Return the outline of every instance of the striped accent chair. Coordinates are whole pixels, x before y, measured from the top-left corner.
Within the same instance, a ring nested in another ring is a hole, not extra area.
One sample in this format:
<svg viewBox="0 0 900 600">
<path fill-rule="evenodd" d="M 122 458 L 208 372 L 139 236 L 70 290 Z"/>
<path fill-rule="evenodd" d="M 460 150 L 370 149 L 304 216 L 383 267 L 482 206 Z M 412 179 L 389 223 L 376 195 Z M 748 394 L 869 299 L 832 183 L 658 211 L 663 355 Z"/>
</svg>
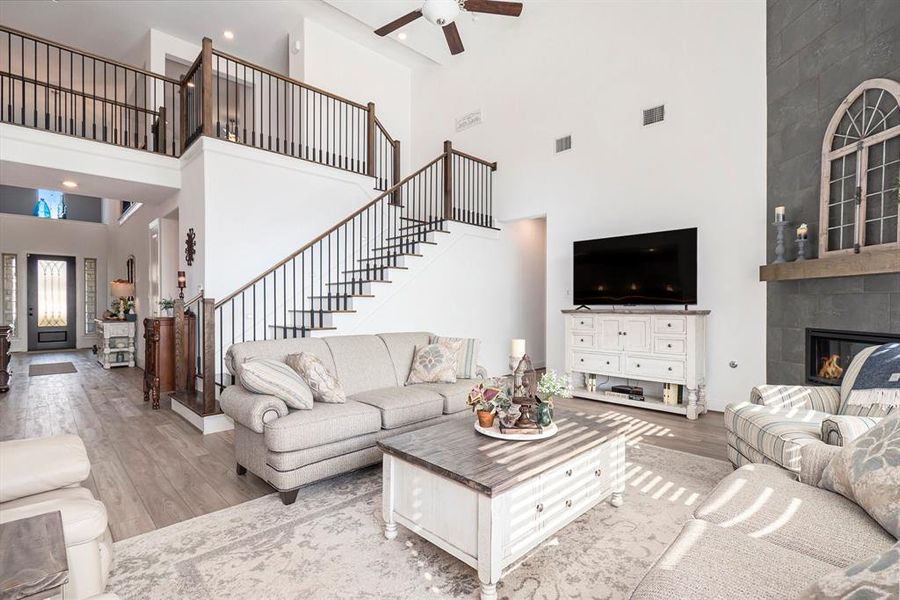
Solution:
<svg viewBox="0 0 900 600">
<path fill-rule="evenodd" d="M 862 366 L 880 346 L 870 346 L 856 355 L 844 375 L 841 386 L 816 386 L 762 385 L 752 389 L 749 401 L 727 405 L 724 416 L 726 429 L 728 458 L 736 468 L 751 463 L 773 464 L 796 473 L 801 472 L 801 449 L 806 445 L 820 440 L 832 445 L 843 446 L 874 426 L 895 407 L 875 403 L 869 406 L 852 405 L 848 403 L 849 394 Z"/>
</svg>

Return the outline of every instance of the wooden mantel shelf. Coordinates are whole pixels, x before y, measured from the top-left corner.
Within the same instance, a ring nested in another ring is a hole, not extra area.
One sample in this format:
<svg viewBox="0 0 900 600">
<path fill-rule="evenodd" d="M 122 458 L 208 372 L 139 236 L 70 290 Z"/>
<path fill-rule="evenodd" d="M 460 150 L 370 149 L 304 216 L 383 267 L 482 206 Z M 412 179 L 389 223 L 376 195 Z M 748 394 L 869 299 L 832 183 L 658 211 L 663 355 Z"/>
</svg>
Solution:
<svg viewBox="0 0 900 600">
<path fill-rule="evenodd" d="M 820 259 L 812 259 L 804 261 L 765 265 L 760 266 L 759 271 L 760 281 L 778 281 L 855 276 L 891 273 L 900 273 L 900 248 L 882 251 L 866 252 L 858 254 L 846 254 Z"/>
</svg>

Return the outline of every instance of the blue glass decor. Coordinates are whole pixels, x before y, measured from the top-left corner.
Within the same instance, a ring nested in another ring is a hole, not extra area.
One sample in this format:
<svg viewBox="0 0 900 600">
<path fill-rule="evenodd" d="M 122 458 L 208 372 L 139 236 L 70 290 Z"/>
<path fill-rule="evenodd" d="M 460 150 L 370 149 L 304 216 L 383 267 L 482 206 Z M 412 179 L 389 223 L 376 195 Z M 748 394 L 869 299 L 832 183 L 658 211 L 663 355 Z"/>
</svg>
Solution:
<svg viewBox="0 0 900 600">
<path fill-rule="evenodd" d="M 41 218 L 51 218 L 51 213 L 49 207 L 46 202 L 43 198 L 39 198 L 38 202 L 36 204 L 32 215 Z"/>
</svg>

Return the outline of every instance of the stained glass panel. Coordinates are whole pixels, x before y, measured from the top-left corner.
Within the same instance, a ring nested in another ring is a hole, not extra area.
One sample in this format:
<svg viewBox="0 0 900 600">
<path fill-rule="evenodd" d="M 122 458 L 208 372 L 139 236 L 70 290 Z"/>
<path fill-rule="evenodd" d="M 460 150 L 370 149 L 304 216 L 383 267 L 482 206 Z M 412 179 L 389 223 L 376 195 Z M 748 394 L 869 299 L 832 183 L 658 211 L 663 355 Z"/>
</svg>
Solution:
<svg viewBox="0 0 900 600">
<path fill-rule="evenodd" d="M 85 321 L 85 334 L 92 334 L 96 332 L 96 325 L 94 321 L 97 314 L 97 259 L 93 258 L 84 258 L 84 299 Z"/>
<path fill-rule="evenodd" d="M 2 254 L 2 277 L 0 277 L 0 323 L 10 325 L 12 329 L 12 335 L 16 336 L 17 306 L 17 254 Z"/>
<path fill-rule="evenodd" d="M 38 301 L 38 327 L 67 327 L 67 261 L 38 259 L 37 264 L 38 279 L 37 283 Z"/>
</svg>

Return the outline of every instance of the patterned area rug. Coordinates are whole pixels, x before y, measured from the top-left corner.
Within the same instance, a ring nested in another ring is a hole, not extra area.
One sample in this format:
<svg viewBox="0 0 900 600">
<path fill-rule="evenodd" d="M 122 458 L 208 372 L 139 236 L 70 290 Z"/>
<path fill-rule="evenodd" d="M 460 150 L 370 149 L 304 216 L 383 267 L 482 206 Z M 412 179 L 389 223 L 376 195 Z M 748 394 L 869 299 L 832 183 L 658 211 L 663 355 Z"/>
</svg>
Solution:
<svg viewBox="0 0 900 600">
<path fill-rule="evenodd" d="M 77 370 L 72 362 L 61 362 L 57 363 L 29 364 L 29 377 L 59 374 L 76 373 Z"/>
<path fill-rule="evenodd" d="M 294 505 L 284 507 L 275 494 L 115 543 L 116 562 L 108 590 L 125 599 L 251 598 L 268 599 L 420 599 L 433 598 L 478 599 L 478 583 L 476 571 L 401 527 L 397 539 L 389 541 L 382 536 L 380 468 L 370 468 L 305 488 Z M 627 447 L 625 504 L 617 509 L 603 502 L 558 533 L 505 573 L 498 587 L 499 598 L 537 600 L 626 598 L 687 520 L 698 503 L 732 469 L 729 463 L 646 445 Z"/>
</svg>

